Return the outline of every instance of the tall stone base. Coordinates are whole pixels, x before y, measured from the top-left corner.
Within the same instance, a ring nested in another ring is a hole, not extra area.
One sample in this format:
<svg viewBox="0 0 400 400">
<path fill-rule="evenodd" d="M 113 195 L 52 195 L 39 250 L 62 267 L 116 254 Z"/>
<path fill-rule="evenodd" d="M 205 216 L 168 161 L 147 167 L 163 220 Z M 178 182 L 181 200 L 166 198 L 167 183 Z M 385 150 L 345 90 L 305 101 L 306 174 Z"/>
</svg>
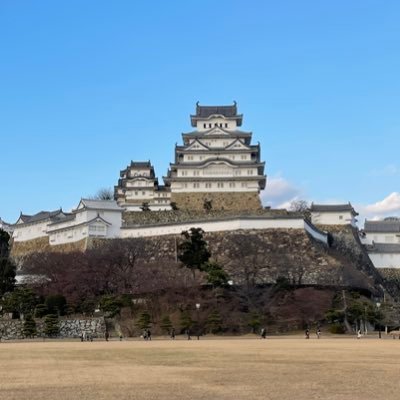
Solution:
<svg viewBox="0 0 400 400">
<path fill-rule="evenodd" d="M 171 193 L 171 203 L 175 203 L 178 209 L 184 210 L 205 211 L 205 202 L 211 202 L 211 206 L 212 210 L 224 210 L 239 211 L 258 210 L 262 209 L 261 201 L 258 192 L 226 192 L 222 193 Z"/>
</svg>

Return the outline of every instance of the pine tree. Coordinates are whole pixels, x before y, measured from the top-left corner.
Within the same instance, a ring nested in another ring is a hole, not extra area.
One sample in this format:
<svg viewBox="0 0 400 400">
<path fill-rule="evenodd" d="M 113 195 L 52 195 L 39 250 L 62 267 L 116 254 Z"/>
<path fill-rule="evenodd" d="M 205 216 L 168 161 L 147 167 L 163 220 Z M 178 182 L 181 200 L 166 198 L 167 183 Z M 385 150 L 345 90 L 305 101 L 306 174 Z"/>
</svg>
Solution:
<svg viewBox="0 0 400 400">
<path fill-rule="evenodd" d="M 205 264 L 210 260 L 211 254 L 208 249 L 207 243 L 203 237 L 204 231 L 200 228 L 192 228 L 188 231 L 181 232 L 185 239 L 178 247 L 179 253 L 180 253 L 178 257 L 181 262 L 184 265 L 192 271 L 193 277 L 195 277 L 195 271 L 198 270 L 202 271 Z"/>
<path fill-rule="evenodd" d="M 26 316 L 23 327 L 23 334 L 25 337 L 29 337 L 31 338 L 37 335 L 36 323 L 32 316 L 30 314 Z"/>
<path fill-rule="evenodd" d="M 203 269 L 207 274 L 206 278 L 208 283 L 209 283 L 214 287 L 222 287 L 227 285 L 229 278 L 228 274 L 226 273 L 222 267 L 222 266 L 215 262 L 209 262 L 205 264 L 204 263 Z"/>
<path fill-rule="evenodd" d="M 4 230 L 0 229 L 0 299 L 5 293 L 10 292 L 14 289 L 16 281 L 15 279 L 16 271 L 16 267 L 14 263 L 10 260 L 9 255 L 9 244 L 10 236 Z"/>
<path fill-rule="evenodd" d="M 58 316 L 53 314 L 48 314 L 45 318 L 44 324 L 45 322 L 44 332 L 47 336 L 52 337 L 59 335 L 59 331 Z"/>
<path fill-rule="evenodd" d="M 148 311 L 143 311 L 139 316 L 138 321 L 137 319 L 136 325 L 142 330 L 147 329 L 150 327 L 151 321 L 151 317 Z"/>
<path fill-rule="evenodd" d="M 169 316 L 167 315 L 163 317 L 161 321 L 160 326 L 164 333 L 168 334 L 170 331 L 172 327 L 172 323 Z"/>
<path fill-rule="evenodd" d="M 221 331 L 222 329 L 222 318 L 219 312 L 215 310 L 208 316 L 207 321 L 207 326 L 209 329 L 211 333 L 215 334 Z"/>
<path fill-rule="evenodd" d="M 38 318 L 42 318 L 46 316 L 49 312 L 46 305 L 44 304 L 37 304 L 35 310 L 35 317 Z"/>
<path fill-rule="evenodd" d="M 180 316 L 180 323 L 181 329 L 186 331 L 186 330 L 191 328 L 193 324 L 193 321 L 188 311 L 183 311 Z"/>
</svg>

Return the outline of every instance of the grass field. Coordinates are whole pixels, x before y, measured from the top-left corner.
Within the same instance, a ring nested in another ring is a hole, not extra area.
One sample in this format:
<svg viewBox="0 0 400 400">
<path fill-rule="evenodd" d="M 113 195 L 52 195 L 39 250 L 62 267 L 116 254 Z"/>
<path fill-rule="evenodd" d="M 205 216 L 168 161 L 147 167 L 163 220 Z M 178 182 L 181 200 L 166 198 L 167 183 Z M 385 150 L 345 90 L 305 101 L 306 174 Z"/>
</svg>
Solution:
<svg viewBox="0 0 400 400">
<path fill-rule="evenodd" d="M 351 400 L 372 398 L 391 399 L 398 398 L 400 391 L 400 340 L 382 339 L 327 338 L 306 340 L 301 337 L 286 337 L 263 340 L 250 338 L 236 338 L 193 340 L 154 340 L 150 342 L 136 341 L 85 342 L 61 341 L 0 343 L 0 399 L 62 400 L 71 399 L 225 399 L 280 399 L 347 399 Z"/>
</svg>

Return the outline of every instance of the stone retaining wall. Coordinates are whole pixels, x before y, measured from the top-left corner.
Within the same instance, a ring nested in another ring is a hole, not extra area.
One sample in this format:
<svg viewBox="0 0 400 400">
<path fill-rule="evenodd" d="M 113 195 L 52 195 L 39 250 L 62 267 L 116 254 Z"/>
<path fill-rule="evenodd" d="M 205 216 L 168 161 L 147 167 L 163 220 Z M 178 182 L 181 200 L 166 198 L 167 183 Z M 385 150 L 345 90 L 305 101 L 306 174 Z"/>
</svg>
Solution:
<svg viewBox="0 0 400 400">
<path fill-rule="evenodd" d="M 147 212 L 125 212 L 123 215 L 124 226 L 142 226 L 158 224 L 170 224 L 183 223 L 193 221 L 218 220 L 222 218 L 235 217 L 249 217 L 266 216 L 264 217 L 296 216 L 303 217 L 299 213 L 289 212 L 283 209 L 278 209 L 274 210 L 268 209 L 260 209 L 258 210 L 243 210 L 239 211 L 229 210 L 213 210 L 206 212 L 203 210 L 175 210 Z"/>
<path fill-rule="evenodd" d="M 59 324 L 60 332 L 59 337 L 64 338 L 75 338 L 80 336 L 84 332 L 95 337 L 103 337 L 105 332 L 106 325 L 105 324 L 104 318 L 88 318 L 86 319 L 59 319 Z M 4 339 L 23 339 L 23 327 L 24 321 L 20 320 L 0 319 L 0 336 Z M 37 336 L 40 337 L 44 336 L 43 332 L 44 328 L 44 319 L 36 319 Z"/>
<path fill-rule="evenodd" d="M 233 210 L 237 211 L 248 210 L 258 210 L 262 208 L 260 198 L 258 192 L 223 192 L 211 193 L 204 192 L 202 193 L 171 193 L 171 202 L 175 202 L 179 209 L 192 210 L 204 210 L 204 201 L 211 201 L 212 209 L 215 210 Z"/>
</svg>

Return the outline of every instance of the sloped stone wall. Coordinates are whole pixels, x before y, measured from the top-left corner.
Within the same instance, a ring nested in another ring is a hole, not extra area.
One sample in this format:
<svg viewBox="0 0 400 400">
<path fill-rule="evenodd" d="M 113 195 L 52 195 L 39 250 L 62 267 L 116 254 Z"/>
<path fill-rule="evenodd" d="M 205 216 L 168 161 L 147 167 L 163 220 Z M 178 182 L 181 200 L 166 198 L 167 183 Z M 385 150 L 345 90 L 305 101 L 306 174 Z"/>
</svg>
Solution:
<svg viewBox="0 0 400 400">
<path fill-rule="evenodd" d="M 80 336 L 84 332 L 95 337 L 103 337 L 105 332 L 106 325 L 105 324 L 104 318 L 87 318 L 85 319 L 60 319 L 59 324 L 60 332 L 59 337 L 64 338 L 75 338 Z M 0 336 L 4 339 L 23 339 L 23 327 L 24 321 L 20 320 L 0 319 Z M 36 319 L 37 336 L 39 337 L 44 336 L 44 319 Z"/>
<path fill-rule="evenodd" d="M 13 242 L 11 248 L 11 256 L 14 260 L 25 256 L 33 252 L 62 252 L 85 251 L 87 248 L 87 238 L 81 240 L 76 242 L 67 243 L 60 245 L 49 245 L 49 237 L 44 237 L 22 242 Z"/>
<path fill-rule="evenodd" d="M 123 215 L 124 226 L 143 226 L 157 224 L 180 223 L 195 221 L 201 221 L 216 220 L 231 217 L 250 217 L 263 216 L 268 217 L 293 216 L 299 216 L 299 214 L 282 209 L 270 210 L 272 209 L 260 209 L 256 210 L 243 210 L 239 211 L 231 210 L 210 210 L 208 213 L 203 210 L 178 210 L 150 212 L 125 212 Z"/>
<path fill-rule="evenodd" d="M 212 209 L 215 210 L 232 210 L 236 211 L 249 210 L 257 210 L 262 209 L 260 198 L 258 192 L 238 192 L 214 193 L 171 193 L 171 202 L 175 202 L 179 209 L 190 210 L 204 210 L 204 201 L 211 201 Z"/>
</svg>

